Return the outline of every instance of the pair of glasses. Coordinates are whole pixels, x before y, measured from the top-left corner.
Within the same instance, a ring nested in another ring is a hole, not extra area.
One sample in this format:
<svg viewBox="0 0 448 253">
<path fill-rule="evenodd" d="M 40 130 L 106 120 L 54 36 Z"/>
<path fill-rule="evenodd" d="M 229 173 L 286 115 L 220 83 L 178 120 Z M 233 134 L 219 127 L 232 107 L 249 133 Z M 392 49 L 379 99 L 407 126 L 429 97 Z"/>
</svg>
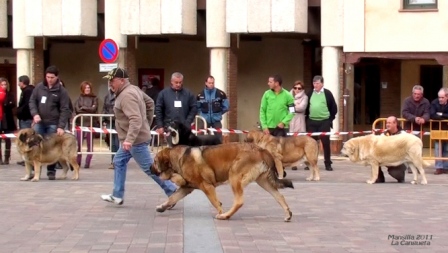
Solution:
<svg viewBox="0 0 448 253">
<path fill-rule="evenodd" d="M 302 90 L 302 88 L 300 87 L 294 87 L 294 90 Z"/>
</svg>

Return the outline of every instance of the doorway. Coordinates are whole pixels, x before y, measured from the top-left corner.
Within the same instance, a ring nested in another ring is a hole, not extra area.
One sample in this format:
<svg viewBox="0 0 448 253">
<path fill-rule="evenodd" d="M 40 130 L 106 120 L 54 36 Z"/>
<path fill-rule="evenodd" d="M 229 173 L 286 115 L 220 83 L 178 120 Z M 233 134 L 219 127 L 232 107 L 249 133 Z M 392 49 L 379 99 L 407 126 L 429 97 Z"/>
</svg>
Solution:
<svg viewBox="0 0 448 253">
<path fill-rule="evenodd" d="M 362 130 L 371 129 L 372 124 L 380 115 L 380 106 L 381 102 L 380 91 L 381 86 L 380 71 L 380 65 L 373 63 L 360 63 L 355 66 L 354 76 L 354 115 L 353 120 L 354 130 L 358 131 Z"/>
<path fill-rule="evenodd" d="M 424 89 L 424 97 L 428 99 L 430 103 L 431 102 L 438 97 L 438 92 L 443 86 L 443 66 L 441 65 L 421 65 L 420 68 L 420 83 L 421 85 Z"/>
</svg>

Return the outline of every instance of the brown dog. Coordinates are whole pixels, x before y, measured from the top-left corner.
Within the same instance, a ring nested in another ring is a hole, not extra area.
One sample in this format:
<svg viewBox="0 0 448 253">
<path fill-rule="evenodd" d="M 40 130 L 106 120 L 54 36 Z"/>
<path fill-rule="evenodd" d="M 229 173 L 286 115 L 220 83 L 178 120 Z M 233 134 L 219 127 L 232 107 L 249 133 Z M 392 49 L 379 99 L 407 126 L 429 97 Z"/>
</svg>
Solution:
<svg viewBox="0 0 448 253">
<path fill-rule="evenodd" d="M 79 166 L 76 160 L 77 154 L 77 142 L 74 135 L 67 133 L 61 136 L 55 134 L 51 134 L 45 137 L 45 138 L 38 134 L 31 128 L 27 128 L 19 131 L 16 140 L 17 149 L 25 161 L 26 175 L 20 180 L 25 181 L 30 180 L 35 182 L 40 180 L 41 166 L 45 164 L 52 164 L 59 162 L 63 169 L 63 175 L 58 179 L 67 179 L 68 163 L 73 167 L 74 173 L 73 180 L 79 180 Z M 34 166 L 34 178 L 30 179 L 32 166 Z"/>
<path fill-rule="evenodd" d="M 277 189 L 287 187 L 294 188 L 290 180 L 282 179 L 278 179 L 275 175 L 274 161 L 272 155 L 267 151 L 252 144 L 242 143 L 230 143 L 213 146 L 194 147 L 182 146 L 178 146 L 164 149 L 157 154 L 151 170 L 162 179 L 166 180 L 170 179 L 180 187 L 175 193 L 170 196 L 166 202 L 156 208 L 157 212 L 162 212 L 175 204 L 189 194 L 195 189 L 200 189 L 205 193 L 212 205 L 218 210 L 217 219 L 229 219 L 243 204 L 243 190 L 250 183 L 254 181 L 273 196 L 282 207 L 285 213 L 285 221 L 290 221 L 292 214 L 283 196 Z M 227 182 L 231 185 L 234 195 L 234 202 L 230 210 L 224 213 L 221 204 L 216 195 L 215 188 Z"/>
<path fill-rule="evenodd" d="M 283 167 L 296 165 L 302 159 L 306 158 L 305 163 L 311 167 L 311 174 L 306 180 L 310 181 L 313 180 L 318 181 L 320 180 L 319 169 L 317 165 L 318 159 L 318 143 L 312 138 L 308 136 L 275 137 L 275 136 L 265 134 L 258 130 L 251 130 L 246 137 L 246 142 L 252 142 L 260 147 L 270 151 L 275 160 L 275 164 L 279 177 L 282 178 L 284 173 Z"/>
</svg>

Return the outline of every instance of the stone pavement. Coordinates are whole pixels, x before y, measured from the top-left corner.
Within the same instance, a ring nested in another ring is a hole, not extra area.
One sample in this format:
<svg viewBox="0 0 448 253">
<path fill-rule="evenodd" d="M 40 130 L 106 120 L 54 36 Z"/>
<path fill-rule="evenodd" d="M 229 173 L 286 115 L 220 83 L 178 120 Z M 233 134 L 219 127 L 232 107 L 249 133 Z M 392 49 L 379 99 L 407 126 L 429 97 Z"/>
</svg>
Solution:
<svg viewBox="0 0 448 253">
<path fill-rule="evenodd" d="M 24 168 L 15 164 L 16 153 L 10 166 L 0 166 L 1 203 L 0 208 L 0 252 L 112 252 L 189 253 L 310 252 L 445 252 L 448 245 L 448 202 L 447 197 L 448 175 L 432 175 L 433 169 L 427 169 L 429 185 L 410 185 L 408 174 L 405 184 L 392 183 L 392 178 L 385 173 L 388 183 L 372 185 L 364 183 L 370 174 L 369 169 L 341 159 L 335 160 L 333 173 L 321 170 L 321 182 L 305 182 L 309 171 L 288 171 L 288 177 L 294 181 L 295 189 L 281 189 L 294 215 L 290 223 L 283 222 L 283 211 L 271 196 L 254 183 L 245 189 L 245 205 L 228 221 L 213 220 L 215 212 L 202 192 L 195 191 L 172 210 L 161 213 L 155 212 L 155 206 L 166 199 L 160 188 L 131 161 L 128 173 L 124 206 L 116 206 L 102 201 L 99 195 L 112 192 L 113 171 L 106 169 L 110 161 L 108 155 L 95 155 L 91 169 L 81 169 L 80 181 L 48 181 L 44 173 L 41 181 L 36 183 L 18 181 L 24 174 Z M 228 185 L 218 187 L 218 195 L 226 210 L 232 204 L 232 193 Z M 427 243 L 431 245 L 400 245 L 417 242 Z"/>
</svg>

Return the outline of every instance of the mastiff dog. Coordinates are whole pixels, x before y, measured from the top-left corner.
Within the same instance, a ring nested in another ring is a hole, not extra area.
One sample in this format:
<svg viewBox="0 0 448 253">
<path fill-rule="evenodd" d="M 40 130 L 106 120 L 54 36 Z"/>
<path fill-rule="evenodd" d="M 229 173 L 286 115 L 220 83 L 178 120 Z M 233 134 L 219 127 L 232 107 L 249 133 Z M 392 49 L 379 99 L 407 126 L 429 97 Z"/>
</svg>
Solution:
<svg viewBox="0 0 448 253">
<path fill-rule="evenodd" d="M 211 203 L 218 211 L 216 218 L 221 220 L 228 219 L 243 205 L 243 192 L 245 187 L 250 183 L 254 181 L 273 196 L 283 209 L 285 214 L 284 222 L 290 221 L 292 214 L 286 202 L 284 197 L 277 189 L 286 187 L 295 188 L 290 180 L 277 178 L 273 156 L 266 150 L 262 149 L 255 145 L 246 143 L 229 143 L 212 146 L 193 147 L 185 146 L 179 146 L 164 149 L 155 156 L 155 161 L 151 169 L 155 175 L 159 175 L 161 179 L 167 180 L 170 179 L 179 186 L 178 190 L 168 198 L 166 202 L 158 206 L 156 210 L 161 213 L 175 204 L 189 194 L 195 189 L 199 189 L 205 193 Z M 229 182 L 234 195 L 234 199 L 232 207 L 227 212 L 223 212 L 222 204 L 218 199 L 216 194 L 215 187 Z"/>
<path fill-rule="evenodd" d="M 63 175 L 58 179 L 66 179 L 69 165 L 73 168 L 74 172 L 72 179 L 77 181 L 79 178 L 79 166 L 76 160 L 77 154 L 77 141 L 74 135 L 65 132 L 64 135 L 60 136 L 56 134 L 50 134 L 44 137 L 38 134 L 31 128 L 26 128 L 19 131 L 16 140 L 17 150 L 23 158 L 25 162 L 26 175 L 20 180 L 25 181 L 30 180 L 34 182 L 39 181 L 41 172 L 41 166 L 44 165 L 53 164 L 59 162 L 63 169 Z M 34 168 L 34 177 L 31 179 L 31 172 L 33 166 Z"/>
<path fill-rule="evenodd" d="M 305 159 L 305 164 L 311 168 L 311 175 L 305 180 L 312 181 L 310 180 L 318 181 L 320 180 L 319 167 L 317 166 L 319 149 L 317 141 L 308 136 L 301 136 L 279 137 L 265 134 L 258 130 L 251 130 L 246 137 L 246 142 L 251 142 L 262 148 L 268 150 L 273 156 L 275 160 L 275 166 L 279 175 L 285 175 L 283 167 L 296 165 L 303 159 Z"/>
<path fill-rule="evenodd" d="M 373 134 L 353 138 L 344 143 L 341 153 L 349 157 L 352 162 L 371 166 L 371 178 L 365 182 L 369 184 L 375 183 L 378 177 L 379 170 L 379 166 L 397 166 L 403 164 L 412 169 L 413 177 L 412 184 L 416 184 L 418 177 L 417 169 L 422 178 L 421 184 L 427 184 L 427 181 L 423 167 L 427 167 L 431 165 L 422 159 L 422 151 L 423 145 L 421 139 L 412 134 L 405 133 L 391 136 L 380 136 Z"/>
</svg>

